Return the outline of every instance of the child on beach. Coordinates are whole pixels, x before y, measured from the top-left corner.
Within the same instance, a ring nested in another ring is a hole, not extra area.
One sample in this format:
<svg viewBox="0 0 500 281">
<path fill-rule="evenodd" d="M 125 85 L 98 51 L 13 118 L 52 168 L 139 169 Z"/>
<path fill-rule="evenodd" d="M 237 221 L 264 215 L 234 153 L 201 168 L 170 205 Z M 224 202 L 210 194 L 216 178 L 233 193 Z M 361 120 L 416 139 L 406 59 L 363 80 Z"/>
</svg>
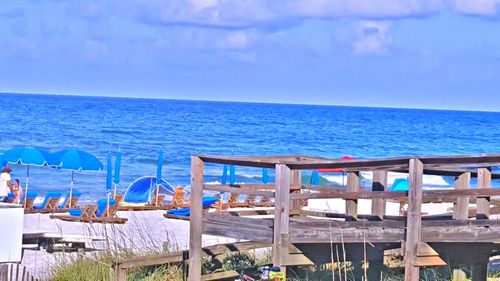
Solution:
<svg viewBox="0 0 500 281">
<path fill-rule="evenodd" d="M 21 197 L 23 193 L 23 190 L 21 186 L 20 187 L 20 183 L 19 179 L 16 178 L 14 181 L 14 187 L 13 185 L 14 192 L 16 196 L 15 199 L 15 203 L 21 203 L 20 200 Z"/>
</svg>

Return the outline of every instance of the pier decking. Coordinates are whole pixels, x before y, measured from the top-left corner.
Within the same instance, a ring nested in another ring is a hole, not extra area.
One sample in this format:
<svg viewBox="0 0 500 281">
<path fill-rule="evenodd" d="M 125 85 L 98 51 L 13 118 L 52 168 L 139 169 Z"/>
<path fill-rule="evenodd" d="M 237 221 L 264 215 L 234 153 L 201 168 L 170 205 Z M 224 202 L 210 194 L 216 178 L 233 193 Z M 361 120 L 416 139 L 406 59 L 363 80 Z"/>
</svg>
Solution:
<svg viewBox="0 0 500 281">
<path fill-rule="evenodd" d="M 345 160 L 303 156 L 229 157 L 224 156 L 193 155 L 191 161 L 191 195 L 189 280 L 201 280 L 202 233 L 273 244 L 273 264 L 283 267 L 294 264 L 292 249 L 298 249 L 312 261 L 318 264 L 332 262 L 332 252 L 344 256 L 359 269 L 362 261 L 367 260 L 369 264 L 367 280 L 378 280 L 383 262 L 384 250 L 403 247 L 405 262 L 405 280 L 419 280 L 419 267 L 448 265 L 454 268 L 466 265 L 472 267 L 472 280 L 486 280 L 487 264 L 490 256 L 500 253 L 500 220 L 489 217 L 499 211 L 491 197 L 500 195 L 500 189 L 491 189 L 491 180 L 500 178 L 500 174 L 491 173 L 491 167 L 500 166 L 500 155 L 451 156 L 433 157 L 404 157 L 380 159 Z M 203 182 L 204 167 L 206 163 L 225 164 L 275 169 L 275 184 L 208 185 Z M 204 190 L 263 196 L 274 198 L 273 209 L 212 212 L 204 212 L 200 206 Z M 344 190 L 325 186 L 310 186 L 301 184 L 301 171 L 312 169 L 341 169 L 347 173 L 347 182 Z M 455 190 L 422 190 L 422 179 L 424 174 L 450 176 L 455 176 Z M 345 205 L 345 213 L 331 213 L 307 210 L 304 206 L 312 199 L 342 199 Z M 387 172 L 408 172 L 410 187 L 408 192 L 388 192 Z M 426 203 L 438 203 L 453 202 L 453 211 L 449 213 L 428 215 L 422 214 L 422 205 Z M 407 209 L 405 216 L 386 216 L 386 205 L 388 201 L 405 202 Z M 359 175 L 361 171 L 373 171 L 372 190 L 359 190 Z M 358 215 L 358 202 L 361 198 L 371 200 L 371 214 Z M 477 178 L 477 188 L 470 189 L 471 178 Z"/>
</svg>

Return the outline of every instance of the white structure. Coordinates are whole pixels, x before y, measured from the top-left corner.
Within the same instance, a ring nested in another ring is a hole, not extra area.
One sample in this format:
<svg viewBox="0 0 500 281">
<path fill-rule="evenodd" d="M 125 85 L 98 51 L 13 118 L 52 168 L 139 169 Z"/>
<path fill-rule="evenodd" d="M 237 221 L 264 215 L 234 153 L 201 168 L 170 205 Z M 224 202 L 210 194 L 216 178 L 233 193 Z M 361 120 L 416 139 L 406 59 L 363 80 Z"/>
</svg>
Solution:
<svg viewBox="0 0 500 281">
<path fill-rule="evenodd" d="M 0 203 L 0 226 L 2 226 L 2 230 L 0 232 L 0 263 L 9 262 L 21 262 L 22 256 L 23 223 L 24 217 L 24 208 L 16 204 Z"/>
</svg>

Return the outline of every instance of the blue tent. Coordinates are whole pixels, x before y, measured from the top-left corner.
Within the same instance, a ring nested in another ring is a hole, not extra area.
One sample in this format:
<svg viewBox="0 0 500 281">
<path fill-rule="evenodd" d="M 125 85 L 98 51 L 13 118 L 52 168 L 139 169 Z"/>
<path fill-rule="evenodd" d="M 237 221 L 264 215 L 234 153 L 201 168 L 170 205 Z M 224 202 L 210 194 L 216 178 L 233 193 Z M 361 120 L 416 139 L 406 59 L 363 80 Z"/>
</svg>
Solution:
<svg viewBox="0 0 500 281">
<path fill-rule="evenodd" d="M 124 194 L 123 202 L 127 204 L 148 204 L 152 202 L 156 193 L 157 187 L 159 187 L 159 193 L 163 192 L 169 194 L 174 194 L 174 187 L 165 181 L 161 179 L 157 185 L 157 178 L 153 176 L 145 176 L 137 179 L 130 184 Z"/>
<path fill-rule="evenodd" d="M 395 180 L 393 184 L 389 189 L 391 191 L 409 191 L 409 181 L 410 180 L 406 179 L 399 178 Z"/>
</svg>

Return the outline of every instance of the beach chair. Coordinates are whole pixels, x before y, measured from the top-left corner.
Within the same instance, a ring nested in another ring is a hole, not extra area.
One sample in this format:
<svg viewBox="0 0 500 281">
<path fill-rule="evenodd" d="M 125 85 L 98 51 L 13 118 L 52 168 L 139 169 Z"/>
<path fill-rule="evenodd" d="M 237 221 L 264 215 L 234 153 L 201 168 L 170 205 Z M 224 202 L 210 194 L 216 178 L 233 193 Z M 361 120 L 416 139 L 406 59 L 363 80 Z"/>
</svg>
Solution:
<svg viewBox="0 0 500 281">
<path fill-rule="evenodd" d="M 77 204 L 79 200 L 82 193 L 76 190 L 73 190 L 71 194 L 71 200 L 69 200 L 70 194 L 70 192 L 68 191 L 61 202 L 58 204 L 58 208 L 63 209 L 72 209 L 77 208 Z"/>
<path fill-rule="evenodd" d="M 187 206 L 188 205 L 187 202 L 184 201 L 184 198 L 185 192 L 183 187 L 175 187 L 174 190 L 174 194 L 170 203 L 168 205 L 164 206 L 168 209 L 182 208 Z"/>
<path fill-rule="evenodd" d="M 102 198 L 97 201 L 97 204 L 93 205 L 89 205 L 79 209 L 71 209 L 68 211 L 69 215 L 51 215 L 50 218 L 53 219 L 59 219 L 64 221 L 73 222 L 101 223 L 120 224 L 124 223 L 129 219 L 125 218 L 121 218 L 116 216 L 117 207 L 116 200 L 112 198 L 109 199 L 109 209 L 108 206 L 108 198 Z"/>
<path fill-rule="evenodd" d="M 190 213 L 190 208 L 178 208 L 180 209 L 176 209 L 168 210 L 167 213 L 163 215 L 166 218 L 185 219 L 189 219 Z M 220 201 L 220 197 L 209 197 L 207 196 L 202 198 L 202 207 L 204 212 L 207 212 L 211 206 L 215 204 L 216 202 Z"/>
<path fill-rule="evenodd" d="M 61 192 L 48 192 L 41 203 L 32 205 L 32 207 L 31 211 L 36 212 L 52 211 L 56 209 L 58 207 L 58 203 L 61 198 L 62 194 Z"/>
<path fill-rule="evenodd" d="M 33 210 L 33 204 L 37 196 L 37 193 L 33 191 L 28 191 L 27 196 L 26 193 L 23 193 L 20 199 L 19 205 L 24 205 L 26 198 L 26 202 L 25 211 L 28 210 Z"/>
</svg>

